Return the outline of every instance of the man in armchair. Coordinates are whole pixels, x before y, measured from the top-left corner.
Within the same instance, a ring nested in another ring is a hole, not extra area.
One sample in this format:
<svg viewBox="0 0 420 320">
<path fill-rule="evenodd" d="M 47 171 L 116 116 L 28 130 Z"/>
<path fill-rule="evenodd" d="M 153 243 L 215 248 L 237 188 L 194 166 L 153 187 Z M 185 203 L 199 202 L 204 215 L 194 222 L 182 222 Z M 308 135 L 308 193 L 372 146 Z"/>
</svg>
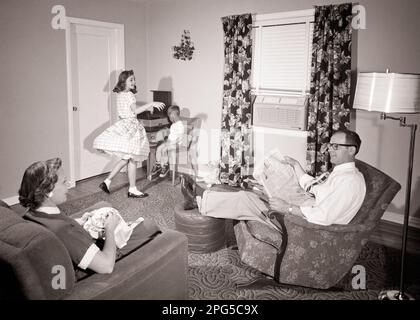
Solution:
<svg viewBox="0 0 420 320">
<path fill-rule="evenodd" d="M 364 178 L 355 165 L 355 157 L 359 150 L 361 141 L 357 133 L 349 130 L 342 130 L 333 134 L 328 145 L 328 151 L 334 168 L 330 174 L 326 173 L 317 178 L 313 178 L 305 172 L 297 160 L 286 156 L 284 161 L 293 167 L 296 177 L 301 187 L 315 197 L 310 205 L 299 205 L 285 201 L 279 197 L 269 198 L 268 202 L 255 193 L 243 191 L 237 192 L 220 192 L 205 190 L 196 184 L 189 177 L 183 178 L 181 186 L 185 201 L 184 209 L 192 209 L 198 207 L 201 214 L 212 217 L 239 220 L 254 220 L 262 222 L 278 230 L 279 226 L 275 225 L 265 214 L 268 210 L 274 210 L 281 213 L 297 215 L 312 223 L 321 225 L 342 224 L 348 224 L 356 214 L 362 205 L 366 192 L 366 186 Z"/>
</svg>

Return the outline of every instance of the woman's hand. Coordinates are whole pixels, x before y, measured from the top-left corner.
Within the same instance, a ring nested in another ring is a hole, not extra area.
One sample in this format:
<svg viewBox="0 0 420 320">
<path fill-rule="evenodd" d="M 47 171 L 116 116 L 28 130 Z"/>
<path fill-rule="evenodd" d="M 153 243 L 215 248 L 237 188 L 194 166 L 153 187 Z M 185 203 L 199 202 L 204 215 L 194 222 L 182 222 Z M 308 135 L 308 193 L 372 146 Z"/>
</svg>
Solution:
<svg viewBox="0 0 420 320">
<path fill-rule="evenodd" d="M 115 213 L 114 212 L 110 212 L 104 225 L 105 231 L 108 232 L 114 232 L 120 221 L 120 217 Z"/>
<path fill-rule="evenodd" d="M 150 106 L 149 110 L 152 114 L 154 110 L 154 108 L 158 109 L 158 111 L 160 111 L 164 109 L 165 108 L 165 104 L 161 102 L 152 102 L 151 104 L 150 102 Z"/>
<path fill-rule="evenodd" d="M 116 251 L 116 247 L 114 233 L 116 228 L 120 221 L 120 216 L 116 213 L 111 211 L 108 215 L 104 224 L 105 232 L 105 243 L 103 249 L 95 254 L 95 255 L 88 267 L 90 269 L 98 273 L 106 274 L 110 274 L 113 270 L 115 265 Z"/>
</svg>

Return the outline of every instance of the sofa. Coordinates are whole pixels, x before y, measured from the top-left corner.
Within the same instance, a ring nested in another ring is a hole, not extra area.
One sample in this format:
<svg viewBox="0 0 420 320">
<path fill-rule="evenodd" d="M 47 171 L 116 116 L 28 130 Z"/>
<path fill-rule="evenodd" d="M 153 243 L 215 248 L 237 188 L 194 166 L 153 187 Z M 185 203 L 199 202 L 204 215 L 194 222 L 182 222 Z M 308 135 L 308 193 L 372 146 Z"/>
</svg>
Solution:
<svg viewBox="0 0 420 320">
<path fill-rule="evenodd" d="M 66 249 L 59 239 L 50 231 L 42 226 L 24 219 L 4 203 L 0 203 L 0 300 L 19 300 L 23 299 L 50 300 L 76 299 L 80 300 L 101 299 L 165 299 L 176 300 L 188 298 L 187 274 L 187 237 L 181 233 L 173 230 L 160 230 L 153 221 L 147 219 L 135 228 L 143 228 L 148 237 L 146 241 L 128 254 L 117 258 L 113 272 L 109 274 L 98 274 L 91 272 L 83 272 L 79 269 L 74 267 Z M 85 209 L 83 212 L 111 205 L 106 202 L 100 202 L 95 205 Z M 71 215 L 75 218 L 79 217 L 82 212 Z"/>
<path fill-rule="evenodd" d="M 334 286 L 351 270 L 361 251 L 366 244 L 389 204 L 401 188 L 400 184 L 386 174 L 362 161 L 356 159 L 356 166 L 364 176 L 366 184 L 366 195 L 361 207 L 356 215 L 348 225 L 334 225 L 324 226 L 311 223 L 300 217 L 292 215 L 286 215 L 276 212 L 269 212 L 269 218 L 282 229 L 282 233 L 276 231 L 259 222 L 253 221 L 239 221 L 234 227 L 240 255 L 242 261 L 274 279 L 280 283 L 322 289 L 326 289 Z"/>
</svg>

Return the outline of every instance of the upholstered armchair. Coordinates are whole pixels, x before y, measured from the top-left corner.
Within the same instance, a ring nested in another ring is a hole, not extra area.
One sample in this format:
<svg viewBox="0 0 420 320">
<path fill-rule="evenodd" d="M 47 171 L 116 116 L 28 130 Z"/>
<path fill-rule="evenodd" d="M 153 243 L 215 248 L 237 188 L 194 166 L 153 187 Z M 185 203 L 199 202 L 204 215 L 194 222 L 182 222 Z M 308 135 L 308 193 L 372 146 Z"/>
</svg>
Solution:
<svg viewBox="0 0 420 320">
<path fill-rule="evenodd" d="M 255 221 L 243 221 L 236 223 L 234 228 L 242 261 L 247 264 L 274 278 L 281 283 L 324 289 L 334 286 L 348 273 L 382 216 L 387 207 L 401 187 L 397 182 L 382 172 L 361 161 L 356 160 L 356 165 L 364 176 L 366 183 L 366 196 L 360 210 L 348 225 L 337 225 L 323 226 L 310 223 L 304 219 L 293 215 L 284 215 L 277 212 L 270 212 L 269 215 L 273 222 L 282 226 L 283 234 L 277 232 L 263 224 Z"/>
</svg>

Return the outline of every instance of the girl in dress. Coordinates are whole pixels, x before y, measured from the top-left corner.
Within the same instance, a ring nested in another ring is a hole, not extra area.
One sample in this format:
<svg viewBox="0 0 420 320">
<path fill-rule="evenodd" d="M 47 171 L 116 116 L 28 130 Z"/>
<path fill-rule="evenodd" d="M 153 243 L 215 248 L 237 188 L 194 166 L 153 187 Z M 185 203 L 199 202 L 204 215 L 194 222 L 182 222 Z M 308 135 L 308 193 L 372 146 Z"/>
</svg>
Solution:
<svg viewBox="0 0 420 320">
<path fill-rule="evenodd" d="M 128 197 L 141 198 L 148 196 L 148 194 L 140 192 L 136 186 L 136 176 L 137 162 L 147 159 L 150 151 L 145 129 L 137 118 L 137 114 L 147 111 L 153 112 L 153 108 L 161 110 L 166 106 L 160 102 L 154 102 L 141 106 L 136 106 L 136 99 L 134 95 L 137 91 L 133 70 L 123 71 L 119 76 L 118 82 L 113 91 L 118 93 L 117 100 L 117 112 L 120 120 L 107 129 L 94 140 L 93 146 L 94 148 L 116 156 L 120 158 L 106 179 L 99 186 L 104 192 L 109 193 L 112 178 L 125 166 L 128 166 L 127 171 L 129 183 Z"/>
</svg>

